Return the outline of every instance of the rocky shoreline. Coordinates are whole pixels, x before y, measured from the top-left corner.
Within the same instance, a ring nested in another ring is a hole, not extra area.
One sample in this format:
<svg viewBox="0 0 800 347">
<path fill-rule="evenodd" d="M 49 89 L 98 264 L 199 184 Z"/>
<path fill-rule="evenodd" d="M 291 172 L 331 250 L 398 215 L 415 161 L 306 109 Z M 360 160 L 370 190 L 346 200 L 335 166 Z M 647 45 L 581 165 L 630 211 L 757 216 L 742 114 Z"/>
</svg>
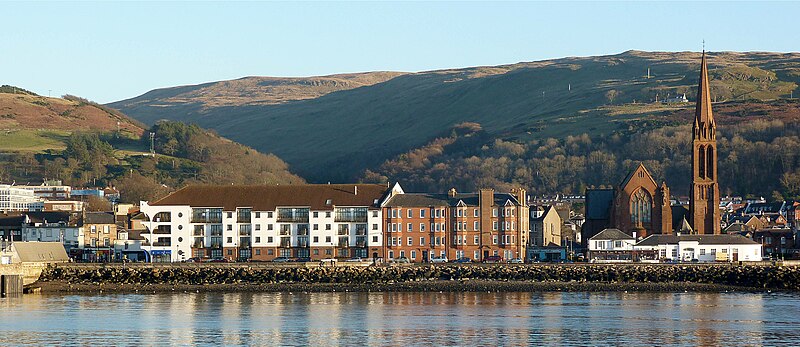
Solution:
<svg viewBox="0 0 800 347">
<path fill-rule="evenodd" d="M 764 291 L 769 290 L 800 291 L 800 267 L 789 266 L 677 265 L 593 265 L 506 265 L 484 266 L 466 265 L 350 267 L 273 267 L 227 266 L 127 267 L 116 265 L 91 268 L 67 265 L 45 269 L 39 281 L 32 286 L 43 293 L 59 293 L 200 292 L 218 291 L 222 292 L 243 291 L 281 292 L 386 291 L 576 291 L 644 291 L 667 292 L 700 291 Z"/>
</svg>

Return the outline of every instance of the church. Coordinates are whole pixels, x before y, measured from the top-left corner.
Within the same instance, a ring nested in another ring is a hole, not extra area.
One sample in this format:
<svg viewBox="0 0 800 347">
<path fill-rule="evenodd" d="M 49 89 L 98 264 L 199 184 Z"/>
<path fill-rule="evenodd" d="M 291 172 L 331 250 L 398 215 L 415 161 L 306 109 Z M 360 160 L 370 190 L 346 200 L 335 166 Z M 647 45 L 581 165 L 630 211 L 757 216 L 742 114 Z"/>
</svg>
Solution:
<svg viewBox="0 0 800 347">
<path fill-rule="evenodd" d="M 582 230 L 582 240 L 587 240 L 606 228 L 616 228 L 629 235 L 639 239 L 655 234 L 671 234 L 675 232 L 686 234 L 720 234 L 719 187 L 717 180 L 717 157 L 716 126 L 712 110 L 706 58 L 704 52 L 701 61 L 701 68 L 693 126 L 692 149 L 692 184 L 690 188 L 690 203 L 688 209 L 684 206 L 671 204 L 669 187 L 663 182 L 656 182 L 643 164 L 639 164 L 619 185 L 613 188 L 586 189 L 586 217 Z"/>
</svg>

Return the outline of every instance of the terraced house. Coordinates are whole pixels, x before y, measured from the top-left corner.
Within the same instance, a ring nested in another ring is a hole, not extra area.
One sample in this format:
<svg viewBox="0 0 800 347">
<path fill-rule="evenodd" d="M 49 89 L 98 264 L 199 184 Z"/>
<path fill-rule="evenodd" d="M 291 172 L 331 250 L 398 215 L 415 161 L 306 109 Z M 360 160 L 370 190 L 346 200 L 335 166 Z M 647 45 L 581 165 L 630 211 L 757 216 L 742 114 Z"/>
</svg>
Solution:
<svg viewBox="0 0 800 347">
<path fill-rule="evenodd" d="M 385 185 L 367 184 L 336 184 L 330 185 L 236 186 L 189 186 L 153 203 L 142 202 L 141 209 L 147 220 L 143 223 L 149 232 L 141 234 L 149 241 L 150 246 L 145 246 L 155 261 L 181 261 L 192 257 L 209 258 L 226 258 L 232 260 L 271 260 L 277 257 L 322 259 L 329 258 L 379 258 L 383 256 L 383 219 L 381 206 L 393 191 Z"/>
<path fill-rule="evenodd" d="M 428 261 L 435 257 L 446 257 L 450 260 L 462 258 L 469 258 L 474 261 L 481 261 L 491 257 L 499 257 L 503 259 L 524 258 L 529 226 L 529 213 L 525 189 L 517 189 L 509 193 L 497 193 L 490 189 L 482 189 L 476 193 L 459 193 L 453 188 L 447 194 L 424 193 L 405 193 L 396 185 L 391 195 L 384 205 L 384 224 L 386 244 L 385 258 L 390 259 L 408 258 L 410 262 L 421 262 Z"/>
</svg>

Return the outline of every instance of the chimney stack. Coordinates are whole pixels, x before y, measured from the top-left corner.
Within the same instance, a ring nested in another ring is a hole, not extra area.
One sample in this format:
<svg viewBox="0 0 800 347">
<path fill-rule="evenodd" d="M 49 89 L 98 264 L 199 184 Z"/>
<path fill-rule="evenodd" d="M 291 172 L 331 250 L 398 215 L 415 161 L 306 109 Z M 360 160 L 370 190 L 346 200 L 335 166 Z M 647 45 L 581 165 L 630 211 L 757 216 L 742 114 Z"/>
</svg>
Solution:
<svg viewBox="0 0 800 347">
<path fill-rule="evenodd" d="M 354 186 L 354 195 L 357 195 L 358 193 L 358 191 L 357 186 Z"/>
</svg>

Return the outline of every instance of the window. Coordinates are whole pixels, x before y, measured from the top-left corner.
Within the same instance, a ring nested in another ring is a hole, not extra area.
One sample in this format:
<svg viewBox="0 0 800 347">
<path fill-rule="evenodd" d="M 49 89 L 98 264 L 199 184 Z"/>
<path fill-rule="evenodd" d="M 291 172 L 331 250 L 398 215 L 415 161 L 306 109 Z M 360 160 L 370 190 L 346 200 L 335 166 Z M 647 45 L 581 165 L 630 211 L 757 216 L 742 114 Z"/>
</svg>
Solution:
<svg viewBox="0 0 800 347">
<path fill-rule="evenodd" d="M 227 218 L 233 218 L 232 216 L 232 212 L 227 212 Z"/>
<path fill-rule="evenodd" d="M 407 231 L 409 232 L 413 231 L 413 228 L 412 223 L 407 223 Z M 409 211 L 411 211 L 410 209 Z"/>
<path fill-rule="evenodd" d="M 479 212 L 477 208 L 473 209 L 473 215 L 474 217 L 478 217 L 479 216 Z"/>
<path fill-rule="evenodd" d="M 331 236 L 326 236 L 326 238 L 325 242 L 330 243 L 331 241 Z"/>
<path fill-rule="evenodd" d="M 261 249 L 256 249 L 255 251 L 255 255 L 261 255 Z"/>
<path fill-rule="evenodd" d="M 319 237 L 318 236 L 314 236 L 313 238 L 313 242 L 316 243 L 320 242 L 319 241 Z"/>
<path fill-rule="evenodd" d="M 475 235 L 474 238 L 474 245 L 478 245 L 480 243 L 480 239 L 478 235 Z"/>
<path fill-rule="evenodd" d="M 108 247 L 110 244 L 110 239 L 108 238 L 104 238 L 104 246 Z"/>
<path fill-rule="evenodd" d="M 232 237 L 227 237 L 227 243 L 232 243 Z"/>
<path fill-rule="evenodd" d="M 424 223 L 420 223 L 420 232 L 424 232 L 425 230 L 425 225 Z"/>
<path fill-rule="evenodd" d="M 421 218 L 425 218 L 425 209 L 420 209 L 419 213 L 420 217 Z"/>
<path fill-rule="evenodd" d="M 498 211 L 497 208 L 494 208 L 492 212 L 492 216 L 495 217 L 499 216 L 498 215 Z"/>
<path fill-rule="evenodd" d="M 273 230 L 274 226 L 273 228 L 273 224 L 267 224 L 267 230 Z"/>
<path fill-rule="evenodd" d="M 618 240 L 614 241 L 614 247 L 617 248 L 621 248 L 622 246 L 622 241 Z"/>
<path fill-rule="evenodd" d="M 378 224 L 372 224 L 372 230 L 378 230 Z"/>
<path fill-rule="evenodd" d="M 326 249 L 325 252 L 326 255 L 332 255 L 332 250 L 330 249 Z"/>
<path fill-rule="evenodd" d="M 631 199 L 630 208 L 631 222 L 635 225 L 643 223 L 649 223 L 651 220 L 652 204 L 652 200 L 649 194 L 644 189 L 640 188 L 634 194 Z"/>
<path fill-rule="evenodd" d="M 407 240 L 407 244 L 408 246 L 412 246 L 413 244 L 413 239 L 412 237 L 408 237 Z"/>
<path fill-rule="evenodd" d="M 230 249 L 227 250 L 227 255 L 231 256 L 232 254 L 232 250 Z M 230 219 L 230 216 L 229 217 Z"/>
<path fill-rule="evenodd" d="M 255 237 L 255 241 L 256 243 L 260 243 L 261 241 L 260 237 Z"/>
<path fill-rule="evenodd" d="M 314 211 L 312 214 L 313 218 L 318 218 L 319 214 L 317 211 Z"/>
<path fill-rule="evenodd" d="M 255 218 L 261 218 L 261 213 L 259 212 L 255 212 Z"/>
<path fill-rule="evenodd" d="M 390 250 L 389 252 L 388 250 L 388 258 L 393 259 L 394 257 L 394 252 Z"/>
<path fill-rule="evenodd" d="M 267 218 L 273 218 L 273 212 L 269 211 L 271 212 L 267 212 Z"/>
<path fill-rule="evenodd" d="M 274 250 L 272 249 L 267 249 L 267 255 L 274 255 Z"/>
<path fill-rule="evenodd" d="M 435 217 L 438 218 L 440 217 L 440 211 L 441 210 L 437 209 L 435 211 Z"/>
<path fill-rule="evenodd" d="M 479 229 L 479 223 L 478 221 L 474 221 L 473 226 L 473 230 L 476 231 Z"/>
<path fill-rule="evenodd" d="M 378 236 L 373 236 L 372 238 L 372 242 L 374 243 L 378 243 Z"/>
<path fill-rule="evenodd" d="M 255 224 L 255 229 L 256 231 L 260 231 L 261 229 L 261 225 L 259 224 Z"/>
<path fill-rule="evenodd" d="M 372 211 L 372 217 L 378 217 L 378 212 L 379 211 L 376 210 Z"/>
<path fill-rule="evenodd" d="M 497 245 L 498 241 L 498 237 L 497 235 L 493 235 L 492 238 L 492 243 L 493 245 Z"/>
<path fill-rule="evenodd" d="M 226 228 L 227 229 L 225 230 L 232 231 L 232 225 L 228 224 Z"/>
<path fill-rule="evenodd" d="M 270 243 L 274 242 L 273 241 L 273 237 L 272 236 L 268 236 L 267 238 L 267 242 Z"/>
<path fill-rule="evenodd" d="M 420 237 L 420 246 L 424 246 L 425 244 L 425 237 Z"/>
<path fill-rule="evenodd" d="M 331 224 L 326 224 L 325 230 L 331 230 Z"/>
<path fill-rule="evenodd" d="M 700 249 L 699 252 L 700 255 L 705 255 L 706 251 L 705 249 Z"/>
<path fill-rule="evenodd" d="M 318 229 L 318 224 L 313 224 L 313 230 L 318 230 L 319 228 Z"/>
<path fill-rule="evenodd" d="M 491 230 L 496 230 L 494 231 L 498 230 L 498 223 L 497 221 L 493 221 L 493 229 Z"/>
<path fill-rule="evenodd" d="M 416 259 L 416 251 L 413 251 L 413 249 L 410 253 L 411 260 L 412 259 Z"/>
<path fill-rule="evenodd" d="M 412 209 L 408 209 L 407 216 L 408 214 L 408 218 L 413 218 L 413 211 Z"/>
</svg>

